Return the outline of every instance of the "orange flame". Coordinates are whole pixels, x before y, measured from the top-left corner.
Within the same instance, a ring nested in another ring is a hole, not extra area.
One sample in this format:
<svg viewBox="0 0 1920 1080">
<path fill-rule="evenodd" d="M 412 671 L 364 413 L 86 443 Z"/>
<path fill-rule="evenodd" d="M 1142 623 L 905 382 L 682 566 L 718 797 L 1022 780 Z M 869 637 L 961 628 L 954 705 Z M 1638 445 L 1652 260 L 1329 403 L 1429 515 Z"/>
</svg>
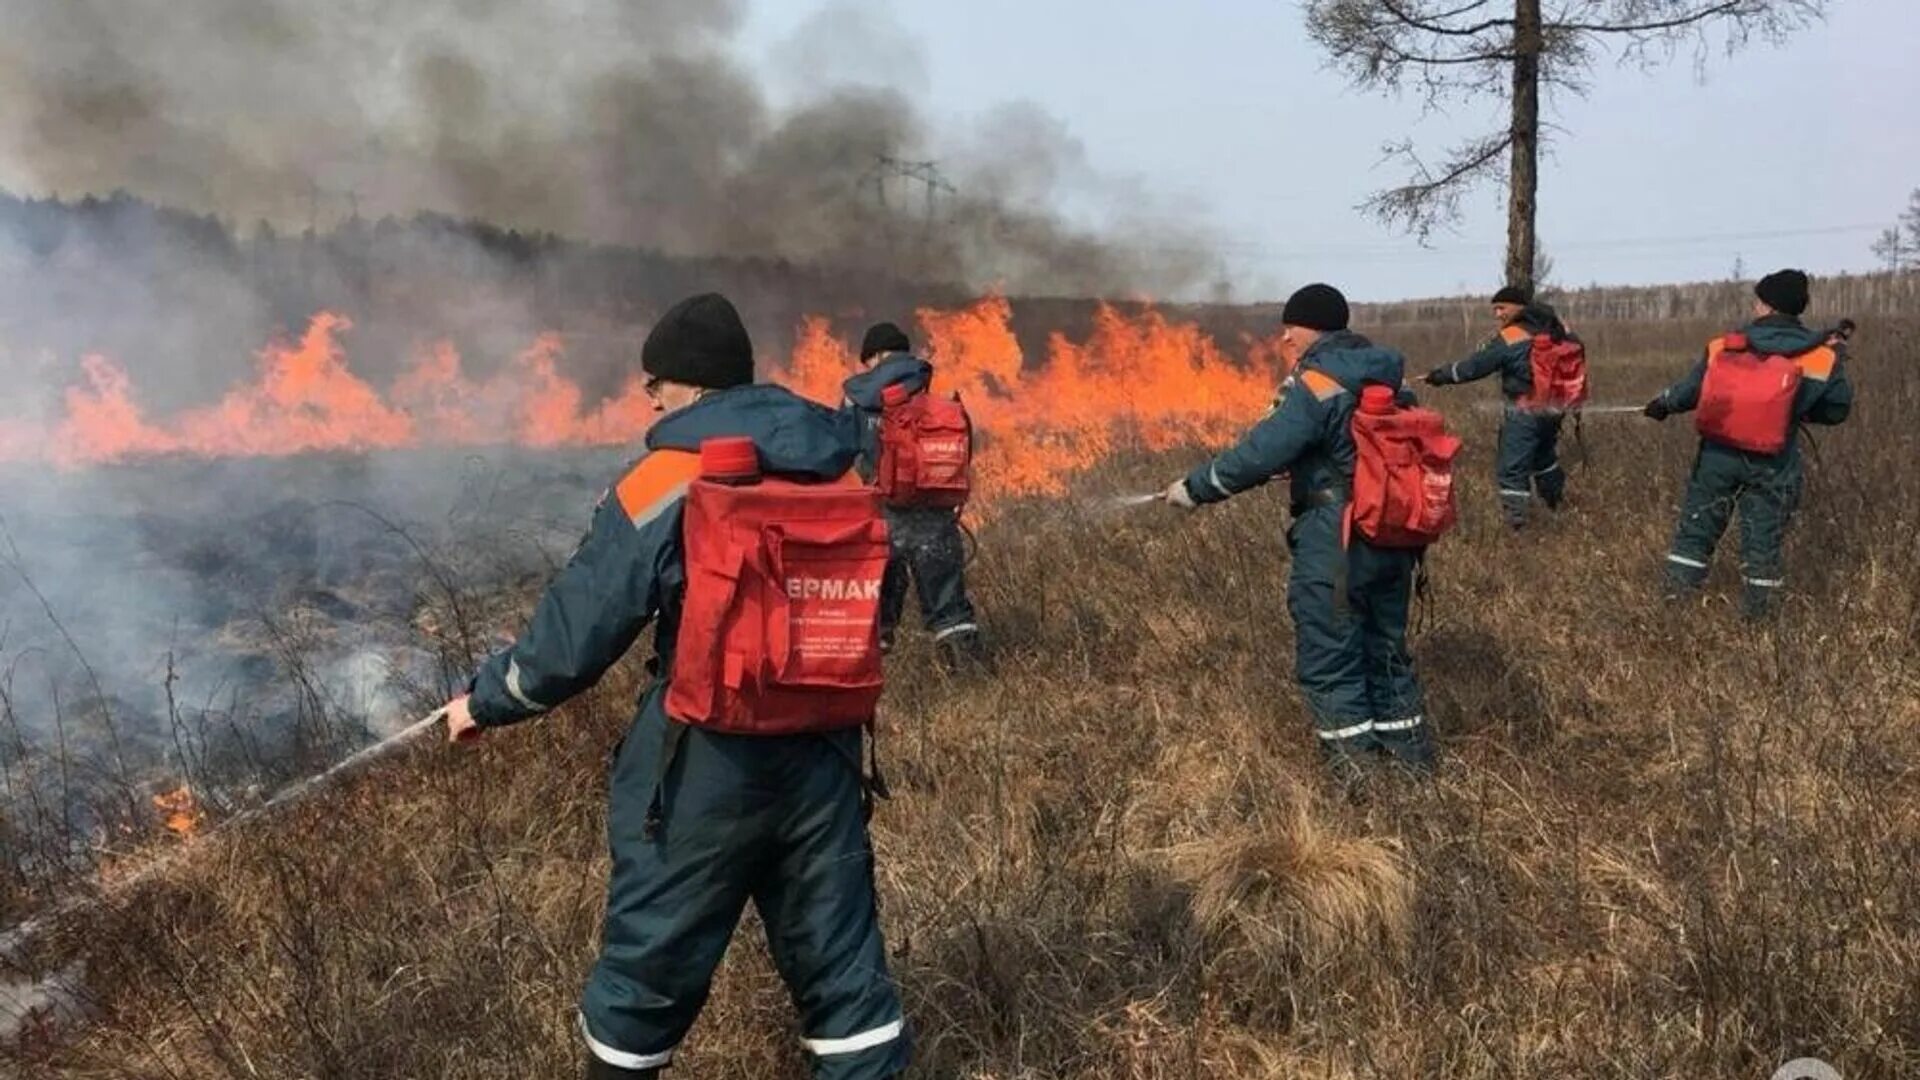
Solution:
<svg viewBox="0 0 1920 1080">
<path fill-rule="evenodd" d="M 324 312 L 314 317 L 298 344 L 271 344 L 262 354 L 259 381 L 232 390 L 216 406 L 187 413 L 178 424 L 182 443 L 189 452 L 205 456 L 279 455 L 312 451 L 382 449 L 410 445 L 413 441 L 413 418 L 385 404 L 374 389 L 350 372 L 337 336 L 352 327 L 344 316 Z"/>
<path fill-rule="evenodd" d="M 81 360 L 88 384 L 85 388 L 72 388 L 66 392 L 67 416 L 56 433 L 52 450 L 57 461 L 68 464 L 146 456 L 179 450 L 178 440 L 169 433 L 146 424 L 133 398 L 130 377 L 105 357 L 90 354 Z"/>
<path fill-rule="evenodd" d="M 778 380 L 797 393 L 826 405 L 838 407 L 843 397 L 841 383 L 855 371 L 855 351 L 833 336 L 827 318 L 809 315 L 802 320 L 789 364 Z"/>
<path fill-rule="evenodd" d="M 563 338 L 544 334 L 498 373 L 479 380 L 469 376 L 451 343 L 433 344 L 412 360 L 385 396 L 351 371 L 340 337 L 352 326 L 345 316 L 322 312 L 296 341 L 271 343 L 260 355 L 257 375 L 213 404 L 158 421 L 144 416 L 127 371 L 100 355 L 81 359 L 84 383 L 67 391 L 65 416 L 49 427 L 0 421 L 0 461 L 47 461 L 67 468 L 173 454 L 201 456 L 284 455 L 313 451 L 515 443 L 536 447 L 612 445 L 636 441 L 654 416 L 637 376 L 613 398 L 589 408 L 580 387 L 562 373 Z M 1136 315 L 1102 304 L 1084 342 L 1055 332 L 1038 364 L 1024 355 L 1011 327 L 1012 307 L 1004 297 L 989 296 L 958 310 L 922 309 L 915 314 L 938 372 L 936 390 L 961 393 L 982 434 L 976 477 L 984 502 L 1005 496 L 1060 494 L 1070 476 L 1125 448 L 1163 449 L 1188 443 L 1218 445 L 1241 431 L 1269 400 L 1282 367 L 1274 341 L 1246 340 L 1237 362 L 1195 324 L 1177 322 L 1151 307 Z M 778 381 L 817 401 L 839 405 L 842 381 L 855 370 L 854 353 L 823 317 L 807 317 Z"/>
<path fill-rule="evenodd" d="M 183 785 L 175 790 L 154 795 L 151 800 L 155 808 L 164 815 L 164 826 L 177 837 L 188 838 L 195 834 L 203 822 L 205 816 L 189 788 Z"/>
</svg>

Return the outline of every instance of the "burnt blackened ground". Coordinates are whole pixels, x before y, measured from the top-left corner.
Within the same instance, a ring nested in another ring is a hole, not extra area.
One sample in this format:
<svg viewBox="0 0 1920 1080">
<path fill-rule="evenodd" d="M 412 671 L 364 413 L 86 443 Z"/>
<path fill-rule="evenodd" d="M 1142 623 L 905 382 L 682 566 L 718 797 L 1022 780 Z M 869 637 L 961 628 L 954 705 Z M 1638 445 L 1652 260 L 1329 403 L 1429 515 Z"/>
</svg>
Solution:
<svg viewBox="0 0 1920 1080">
<path fill-rule="evenodd" d="M 10 864 L 23 890 L 69 854 L 87 864 L 88 852 L 149 826 L 149 793 L 187 783 L 213 804 L 240 804 L 405 722 L 428 700 L 458 687 L 474 655 L 513 624 L 429 617 L 429 609 L 469 611 L 462 599 L 556 566 L 584 529 L 590 507 L 627 455 L 614 450 L 546 453 L 396 453 L 148 463 L 82 471 L 0 469 L 0 684 L 7 722 L 0 726 L 0 762 L 12 782 L 0 797 Z"/>
</svg>

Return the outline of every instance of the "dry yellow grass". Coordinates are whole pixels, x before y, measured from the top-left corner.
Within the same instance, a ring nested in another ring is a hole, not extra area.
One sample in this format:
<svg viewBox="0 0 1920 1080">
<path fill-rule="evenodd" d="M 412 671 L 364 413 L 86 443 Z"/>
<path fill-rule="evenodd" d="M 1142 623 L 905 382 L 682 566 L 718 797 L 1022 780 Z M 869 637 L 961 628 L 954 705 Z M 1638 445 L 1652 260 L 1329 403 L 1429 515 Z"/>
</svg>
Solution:
<svg viewBox="0 0 1920 1080">
<path fill-rule="evenodd" d="M 1794 595 L 1779 623 L 1756 629 L 1732 617 L 1727 566 L 1698 603 L 1663 607 L 1654 584 L 1693 444 L 1684 424 L 1595 417 L 1574 463 L 1573 506 L 1526 537 L 1507 536 L 1491 504 L 1489 387 L 1440 398 L 1470 439 L 1462 529 L 1431 556 L 1435 590 L 1415 644 L 1448 760 L 1432 785 L 1380 782 L 1355 806 L 1326 788 L 1292 679 L 1278 497 L 1259 493 L 1192 519 L 1099 515 L 1072 501 L 1011 506 L 992 521 L 973 577 L 1001 655 L 997 680 L 948 680 L 916 640 L 895 660 L 881 749 L 897 794 L 875 821 L 885 926 L 918 1038 L 917 1076 L 973 1080 L 1324 1077 L 1758 1078 L 1803 1053 L 1832 1060 L 1850 1080 L 1920 1076 L 1920 549 L 1919 339 L 1911 326 L 1868 326 L 1855 353 L 1861 401 L 1854 425 L 1822 435 L 1789 559 Z M 627 671 L 540 726 L 505 734 L 468 754 L 425 748 L 204 856 L 42 945 L 43 960 L 83 953 L 94 1000 L 91 1023 L 64 1039 L 12 1052 L 19 1075 L 75 1078 L 517 1078 L 574 1076 L 579 1062 L 569 1012 L 593 950 L 604 873 L 603 772 L 635 685 Z M 748 920 L 677 1074 L 695 1078 L 802 1076 L 789 1006 Z M 1637 401 L 1678 370 L 1709 328 L 1590 326 L 1606 400 Z M 1089 492 L 1144 489 L 1194 458 L 1120 461 L 1083 484 Z M 1423 361 L 1459 346 L 1458 328 L 1410 328 L 1391 335 Z"/>
</svg>

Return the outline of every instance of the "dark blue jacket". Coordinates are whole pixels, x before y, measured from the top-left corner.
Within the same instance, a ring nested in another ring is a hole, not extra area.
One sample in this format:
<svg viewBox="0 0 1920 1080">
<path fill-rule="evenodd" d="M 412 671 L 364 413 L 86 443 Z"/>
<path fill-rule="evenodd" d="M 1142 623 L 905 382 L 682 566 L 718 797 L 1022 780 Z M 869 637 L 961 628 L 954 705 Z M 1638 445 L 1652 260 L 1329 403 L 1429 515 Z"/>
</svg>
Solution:
<svg viewBox="0 0 1920 1080">
<path fill-rule="evenodd" d="M 1435 384 L 1442 385 L 1470 383 L 1499 372 L 1503 394 L 1510 400 L 1517 400 L 1532 392 L 1533 386 L 1531 354 L 1533 337 L 1541 333 L 1570 336 L 1554 310 L 1546 304 L 1533 304 L 1525 308 L 1475 353 L 1463 360 L 1435 370 Z"/>
<path fill-rule="evenodd" d="M 1351 486 L 1356 454 L 1350 422 L 1363 385 L 1380 384 L 1396 388 L 1403 404 L 1410 404 L 1413 396 L 1404 388 L 1404 358 L 1398 351 L 1378 346 L 1350 330 L 1325 334 L 1307 350 L 1296 369 L 1281 386 L 1272 410 L 1232 447 L 1193 471 L 1186 479 L 1188 492 L 1197 503 L 1213 503 L 1265 483 L 1280 473 L 1291 472 L 1291 500 L 1296 507 L 1307 503 L 1315 494 L 1326 492 L 1344 499 Z"/>
<path fill-rule="evenodd" d="M 1807 359 L 1801 363 L 1802 379 L 1795 399 L 1795 422 L 1822 425 L 1838 425 L 1850 416 L 1854 392 L 1845 367 L 1846 352 L 1844 344 L 1828 345 L 1828 331 L 1807 328 L 1797 317 L 1775 313 L 1761 318 L 1742 327 L 1753 348 L 1762 353 Z M 1684 377 L 1662 392 L 1658 397 L 1672 413 L 1688 412 L 1697 407 L 1706 374 L 1709 346 Z M 1796 454 L 1798 439 L 1790 440 L 1782 458 Z M 1828 347 L 1831 355 L 1808 356 Z"/>
<path fill-rule="evenodd" d="M 710 393 L 688 407 L 659 418 L 647 432 L 644 453 L 599 501 L 587 536 L 538 602 L 528 626 L 512 647 L 486 660 L 473 681 L 470 704 L 475 721 L 486 727 L 514 723 L 555 707 L 589 687 L 626 652 L 649 622 L 656 622 L 655 647 L 659 672 L 669 672 L 685 583 L 681 523 L 687 486 L 699 473 L 697 448 L 705 438 L 745 435 L 754 439 L 764 471 L 800 479 L 834 480 L 852 468 L 858 453 L 857 434 L 849 417 L 767 384 Z"/>
<path fill-rule="evenodd" d="M 844 382 L 845 409 L 857 425 L 861 449 L 860 470 L 863 479 L 871 481 L 877 469 L 879 448 L 879 430 L 883 406 L 882 395 L 887 387 L 898 384 L 904 386 L 911 395 L 926 391 L 932 383 L 933 369 L 929 362 L 910 353 L 900 352 L 886 355 L 876 361 L 872 367 L 853 376 Z"/>
</svg>

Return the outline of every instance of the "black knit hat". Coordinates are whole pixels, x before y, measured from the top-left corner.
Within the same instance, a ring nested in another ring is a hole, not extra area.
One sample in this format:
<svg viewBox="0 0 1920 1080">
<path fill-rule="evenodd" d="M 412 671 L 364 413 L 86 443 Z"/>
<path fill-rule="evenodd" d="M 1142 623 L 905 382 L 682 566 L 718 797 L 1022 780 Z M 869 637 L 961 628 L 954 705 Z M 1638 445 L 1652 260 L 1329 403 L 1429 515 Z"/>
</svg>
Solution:
<svg viewBox="0 0 1920 1080">
<path fill-rule="evenodd" d="M 1350 314 L 1348 302 L 1340 292 L 1330 285 L 1315 283 L 1299 289 L 1286 301 L 1281 320 L 1283 324 L 1321 331 L 1338 331 L 1348 328 Z"/>
<path fill-rule="evenodd" d="M 863 337 L 859 359 L 863 361 L 880 354 L 911 351 L 911 342 L 905 333 L 893 322 L 880 322 L 868 328 Z"/>
<path fill-rule="evenodd" d="M 1495 304 L 1514 304 L 1524 306 L 1532 304 L 1532 298 L 1528 291 L 1518 286 L 1508 285 L 1498 290 L 1493 296 L 1490 303 Z"/>
<path fill-rule="evenodd" d="M 1763 277 L 1756 285 L 1754 291 L 1757 298 L 1776 311 L 1787 315 L 1798 316 L 1804 313 L 1810 303 L 1810 284 L 1808 276 L 1802 271 L 1793 269 L 1783 269 Z"/>
<path fill-rule="evenodd" d="M 653 326 L 642 347 L 641 366 L 648 375 L 677 383 L 711 389 L 723 389 L 751 383 L 755 374 L 752 343 L 734 305 L 719 293 L 706 293 L 687 298 L 668 309 Z"/>
</svg>

